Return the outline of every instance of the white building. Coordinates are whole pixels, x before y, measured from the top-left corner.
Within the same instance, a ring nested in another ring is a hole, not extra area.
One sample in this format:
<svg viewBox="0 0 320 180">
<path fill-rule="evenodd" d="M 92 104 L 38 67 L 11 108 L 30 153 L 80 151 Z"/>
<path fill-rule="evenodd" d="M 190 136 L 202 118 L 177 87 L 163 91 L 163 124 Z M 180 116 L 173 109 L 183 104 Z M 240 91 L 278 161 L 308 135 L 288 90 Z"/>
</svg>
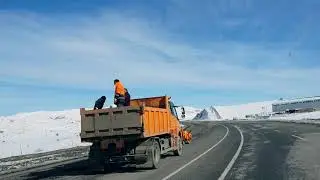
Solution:
<svg viewBox="0 0 320 180">
<path fill-rule="evenodd" d="M 279 112 L 294 111 L 312 110 L 319 110 L 320 108 L 320 96 L 315 96 L 317 97 L 309 97 L 297 99 L 287 100 L 282 100 L 276 103 L 273 103 L 272 106 L 272 111 L 275 113 Z"/>
</svg>

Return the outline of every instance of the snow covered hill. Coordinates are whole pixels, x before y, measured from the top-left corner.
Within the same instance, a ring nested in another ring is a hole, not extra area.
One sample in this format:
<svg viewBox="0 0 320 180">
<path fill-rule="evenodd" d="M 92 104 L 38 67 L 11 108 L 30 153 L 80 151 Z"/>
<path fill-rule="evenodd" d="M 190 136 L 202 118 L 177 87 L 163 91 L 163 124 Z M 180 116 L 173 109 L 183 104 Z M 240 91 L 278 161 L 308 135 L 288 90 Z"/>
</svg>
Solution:
<svg viewBox="0 0 320 180">
<path fill-rule="evenodd" d="M 80 109 L 72 109 L 74 110 L 56 111 L 44 111 L 28 113 L 20 113 L 12 116 L 0 117 L 0 158 L 3 158 L 12 156 L 21 155 L 44 152 L 73 147 L 91 145 L 88 143 L 81 143 L 79 135 L 80 131 Z M 190 120 L 201 110 L 191 107 L 185 107 L 186 115 L 185 120 Z M 177 107 L 178 114 L 181 118 L 181 109 Z"/>
<path fill-rule="evenodd" d="M 216 109 L 219 113 L 223 119 L 244 118 L 245 118 L 246 115 L 252 115 L 256 114 L 263 115 L 272 112 L 272 103 L 277 102 L 275 101 L 266 101 L 262 102 L 258 102 L 245 104 L 228 106 L 215 106 Z"/>
<path fill-rule="evenodd" d="M 80 111 L 76 109 L 73 110 L 50 112 L 41 111 L 43 112 L 22 113 L 11 116 L 4 117 L 0 117 L 0 158 L 12 156 L 43 152 L 72 147 L 85 145 L 89 145 L 86 143 L 81 143 L 79 135 L 80 131 Z"/>
</svg>

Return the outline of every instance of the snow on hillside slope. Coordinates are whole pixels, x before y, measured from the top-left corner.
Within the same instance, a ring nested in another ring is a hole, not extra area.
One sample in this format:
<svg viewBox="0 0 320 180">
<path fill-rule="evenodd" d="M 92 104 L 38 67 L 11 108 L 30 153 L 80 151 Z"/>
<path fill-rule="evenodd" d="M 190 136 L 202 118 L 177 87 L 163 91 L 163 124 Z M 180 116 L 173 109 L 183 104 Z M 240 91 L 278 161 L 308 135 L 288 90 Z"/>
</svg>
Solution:
<svg viewBox="0 0 320 180">
<path fill-rule="evenodd" d="M 80 131 L 80 110 L 75 110 L 51 112 L 41 112 L 23 113 L 12 116 L 0 117 L 0 158 L 12 156 L 20 155 L 43 152 L 72 147 L 84 145 L 89 145 L 86 143 L 81 143 L 79 135 Z"/>
<path fill-rule="evenodd" d="M 275 101 L 266 101 L 264 102 L 260 102 L 244 104 L 239 105 L 225 106 L 215 106 L 216 109 L 223 119 L 243 118 L 245 118 L 246 115 L 261 114 L 268 113 L 272 112 L 272 103 L 277 102 Z"/>
<path fill-rule="evenodd" d="M 1 117 L 0 115 L 0 158 L 3 158 L 12 156 L 29 154 L 56 150 L 65 148 L 69 148 L 78 146 L 91 145 L 88 143 L 81 143 L 79 135 L 81 126 L 80 117 L 80 111 L 78 108 L 73 110 L 57 111 L 49 112 L 51 111 L 46 111 L 27 113 L 22 113 L 11 116 Z M 191 107 L 185 107 L 186 115 L 185 120 L 190 120 L 201 110 Z M 181 118 L 181 108 L 177 108 L 177 113 Z"/>
</svg>

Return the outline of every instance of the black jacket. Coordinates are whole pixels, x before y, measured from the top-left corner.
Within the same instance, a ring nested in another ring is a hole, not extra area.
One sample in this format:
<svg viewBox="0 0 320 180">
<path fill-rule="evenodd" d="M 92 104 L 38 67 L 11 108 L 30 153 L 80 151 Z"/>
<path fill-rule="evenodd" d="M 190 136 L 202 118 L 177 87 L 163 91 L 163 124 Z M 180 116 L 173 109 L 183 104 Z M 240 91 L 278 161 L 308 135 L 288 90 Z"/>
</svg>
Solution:
<svg viewBox="0 0 320 180">
<path fill-rule="evenodd" d="M 97 100 L 96 101 L 94 107 L 94 109 L 102 109 L 106 99 L 103 95 L 102 97 L 101 97 Z"/>
</svg>

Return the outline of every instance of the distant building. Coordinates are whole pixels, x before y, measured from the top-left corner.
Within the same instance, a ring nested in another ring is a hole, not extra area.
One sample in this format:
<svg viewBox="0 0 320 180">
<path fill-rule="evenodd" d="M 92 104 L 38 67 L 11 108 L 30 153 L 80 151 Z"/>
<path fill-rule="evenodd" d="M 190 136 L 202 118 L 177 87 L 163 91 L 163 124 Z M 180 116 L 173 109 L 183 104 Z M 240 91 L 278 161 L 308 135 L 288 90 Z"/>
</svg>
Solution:
<svg viewBox="0 0 320 180">
<path fill-rule="evenodd" d="M 275 113 L 281 113 L 288 112 L 286 113 L 297 112 L 304 112 L 309 111 L 320 110 L 320 96 L 315 96 L 317 97 L 310 97 L 297 99 L 287 100 L 281 100 L 276 103 L 272 104 L 272 111 Z"/>
</svg>

